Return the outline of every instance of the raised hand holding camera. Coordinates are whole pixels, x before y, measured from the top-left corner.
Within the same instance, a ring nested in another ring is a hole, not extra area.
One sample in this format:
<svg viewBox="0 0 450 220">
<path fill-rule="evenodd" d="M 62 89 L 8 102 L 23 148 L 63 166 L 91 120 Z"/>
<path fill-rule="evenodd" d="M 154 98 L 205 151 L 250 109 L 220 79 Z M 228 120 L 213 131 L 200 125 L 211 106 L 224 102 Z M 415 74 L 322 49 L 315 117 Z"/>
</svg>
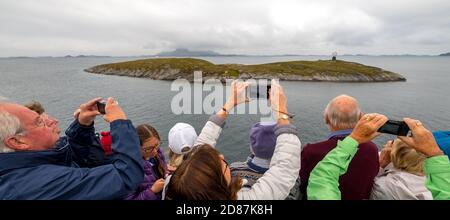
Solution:
<svg viewBox="0 0 450 220">
<path fill-rule="evenodd" d="M 414 119 L 408 118 L 404 118 L 405 122 L 411 130 L 413 137 L 407 137 L 399 136 L 398 138 L 404 142 L 418 151 L 429 157 L 440 155 L 443 155 L 443 153 L 440 149 L 435 140 L 432 133 L 427 129 L 423 125 L 420 121 Z"/>
<path fill-rule="evenodd" d="M 103 115 L 107 112 L 105 112 L 106 103 L 106 100 L 101 100 L 96 103 L 97 104 L 97 108 L 101 115 L 102 113 Z"/>
<path fill-rule="evenodd" d="M 272 109 L 274 114 L 276 114 L 276 118 L 278 119 L 278 123 L 285 124 L 289 124 L 288 118 L 289 120 L 290 116 L 288 113 L 287 107 L 286 103 L 287 99 L 285 95 L 284 91 L 280 84 L 274 79 L 272 79 L 271 84 L 270 95 L 269 99 L 270 101 L 270 105 Z"/>
<path fill-rule="evenodd" d="M 97 97 L 85 103 L 80 105 L 79 110 L 78 116 L 77 116 L 79 123 L 86 126 L 90 126 L 94 121 L 96 116 L 100 114 L 100 113 L 97 108 L 96 103 L 102 99 L 99 97 Z"/>
<path fill-rule="evenodd" d="M 116 101 L 111 97 L 109 97 L 106 102 L 105 109 L 105 115 L 103 116 L 104 120 L 110 123 L 116 120 L 117 120 L 121 119 L 126 120 L 127 118 L 125 114 L 119 105 L 117 101 Z"/>
<path fill-rule="evenodd" d="M 370 113 L 372 114 L 367 114 L 362 117 L 358 122 L 350 135 L 350 136 L 360 144 L 365 143 L 373 139 L 379 135 L 381 134 L 377 132 L 382 125 L 384 125 L 388 120 L 389 119 L 385 116 L 377 113 Z"/>
</svg>

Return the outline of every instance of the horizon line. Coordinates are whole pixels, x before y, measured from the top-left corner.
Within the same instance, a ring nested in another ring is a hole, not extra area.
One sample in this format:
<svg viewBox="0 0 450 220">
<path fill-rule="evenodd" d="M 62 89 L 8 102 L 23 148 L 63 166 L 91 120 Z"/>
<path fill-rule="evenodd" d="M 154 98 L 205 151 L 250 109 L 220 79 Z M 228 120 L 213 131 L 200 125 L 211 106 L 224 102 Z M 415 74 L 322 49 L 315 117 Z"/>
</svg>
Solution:
<svg viewBox="0 0 450 220">
<path fill-rule="evenodd" d="M 270 54 L 266 55 L 244 54 L 222 54 L 212 55 L 190 56 L 163 56 L 155 54 L 153 55 L 87 55 L 81 54 L 77 55 L 67 54 L 69 55 L 51 56 L 0 56 L 0 58 L 72 58 L 95 57 L 109 57 L 113 58 L 128 57 L 169 57 L 167 58 L 174 57 L 172 58 L 181 57 L 229 57 L 233 56 L 236 57 L 240 56 L 251 57 L 270 57 L 291 56 L 327 56 L 331 57 L 333 55 L 329 55 L 319 54 L 320 55 L 312 54 Z M 338 56 L 442 56 L 442 54 L 433 54 L 434 55 L 426 54 L 381 54 L 377 55 L 369 54 L 343 54 Z M 447 54 L 449 53 L 442 53 Z"/>
</svg>

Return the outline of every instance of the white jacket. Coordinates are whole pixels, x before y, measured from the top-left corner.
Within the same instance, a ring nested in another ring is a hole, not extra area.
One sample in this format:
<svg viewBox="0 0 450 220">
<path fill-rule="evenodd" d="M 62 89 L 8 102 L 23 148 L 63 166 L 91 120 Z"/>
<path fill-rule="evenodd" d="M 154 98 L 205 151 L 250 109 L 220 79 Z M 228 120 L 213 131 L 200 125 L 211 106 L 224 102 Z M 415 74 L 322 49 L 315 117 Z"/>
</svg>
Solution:
<svg viewBox="0 0 450 220">
<path fill-rule="evenodd" d="M 371 194 L 370 199 L 375 200 L 433 200 L 432 195 L 430 191 L 426 188 L 426 176 L 420 176 L 403 171 L 401 171 L 393 167 L 391 162 L 386 169 L 380 171 L 379 175 L 375 178 L 373 188 Z"/>
<path fill-rule="evenodd" d="M 270 164 L 269 170 L 260 178 L 257 181 L 251 188 L 242 188 L 237 194 L 239 200 L 283 200 L 288 196 L 291 189 L 294 185 L 299 175 L 300 165 L 301 142 L 300 141 L 296 134 L 297 132 L 295 126 L 291 125 L 275 126 L 275 135 L 277 136 L 276 145 Z M 196 141 L 195 145 L 208 144 L 214 147 L 216 146 L 217 139 L 219 138 L 224 122 L 218 116 L 212 116 L 202 130 Z"/>
</svg>

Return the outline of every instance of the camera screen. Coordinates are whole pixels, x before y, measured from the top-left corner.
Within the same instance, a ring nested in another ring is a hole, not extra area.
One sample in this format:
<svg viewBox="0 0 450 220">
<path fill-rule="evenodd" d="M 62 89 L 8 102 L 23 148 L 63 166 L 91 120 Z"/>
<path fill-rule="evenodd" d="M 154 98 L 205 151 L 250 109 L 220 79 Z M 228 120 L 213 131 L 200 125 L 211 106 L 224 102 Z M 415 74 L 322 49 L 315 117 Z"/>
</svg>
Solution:
<svg viewBox="0 0 450 220">
<path fill-rule="evenodd" d="M 409 132 L 410 129 L 409 128 L 404 121 L 398 121 L 390 120 L 382 126 L 378 131 L 384 133 L 386 133 L 401 136 L 406 136 Z"/>
<path fill-rule="evenodd" d="M 380 132 L 384 132 L 393 134 L 397 134 L 399 130 L 400 126 L 401 125 L 395 124 L 386 123 L 380 130 Z"/>
</svg>

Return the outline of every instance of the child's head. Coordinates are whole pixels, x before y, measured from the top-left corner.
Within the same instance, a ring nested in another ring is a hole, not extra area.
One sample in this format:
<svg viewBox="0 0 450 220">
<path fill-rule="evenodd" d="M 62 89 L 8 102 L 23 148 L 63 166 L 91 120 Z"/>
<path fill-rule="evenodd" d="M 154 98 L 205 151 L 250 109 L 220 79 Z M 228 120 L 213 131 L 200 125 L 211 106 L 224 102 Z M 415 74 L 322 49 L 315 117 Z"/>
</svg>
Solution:
<svg viewBox="0 0 450 220">
<path fill-rule="evenodd" d="M 195 130 L 191 125 L 184 123 L 176 123 L 170 130 L 168 135 L 169 153 L 169 165 L 173 167 L 178 167 L 183 160 L 183 154 L 191 150 L 197 138 L 197 134 Z"/>
<path fill-rule="evenodd" d="M 166 168 L 163 164 L 163 162 L 159 156 L 158 154 L 158 150 L 161 142 L 161 139 L 156 129 L 153 127 L 147 124 L 143 124 L 136 127 L 136 130 L 139 137 L 141 148 L 141 153 L 143 157 L 144 160 L 148 160 L 152 157 L 155 161 L 156 159 L 157 166 L 157 170 L 158 174 L 160 177 L 164 177 L 166 173 Z"/>
<path fill-rule="evenodd" d="M 272 155 L 273 155 L 276 144 L 276 136 L 274 132 L 274 127 L 275 129 L 276 124 L 272 123 L 256 123 L 251 127 L 250 132 L 250 144 L 251 150 L 254 155 L 259 158 L 266 159 L 271 159 Z"/>
<path fill-rule="evenodd" d="M 36 101 L 33 101 L 29 103 L 24 106 L 27 107 L 29 109 L 34 111 L 40 115 L 44 113 L 45 111 L 45 110 L 41 104 L 42 103 L 40 103 Z"/>
<path fill-rule="evenodd" d="M 160 137 L 156 129 L 151 126 L 147 124 L 143 124 L 136 127 L 136 130 L 139 137 L 141 148 L 141 153 L 144 159 L 149 160 L 147 159 L 152 158 L 157 155 L 157 151 L 159 147 L 160 143 Z"/>
</svg>

